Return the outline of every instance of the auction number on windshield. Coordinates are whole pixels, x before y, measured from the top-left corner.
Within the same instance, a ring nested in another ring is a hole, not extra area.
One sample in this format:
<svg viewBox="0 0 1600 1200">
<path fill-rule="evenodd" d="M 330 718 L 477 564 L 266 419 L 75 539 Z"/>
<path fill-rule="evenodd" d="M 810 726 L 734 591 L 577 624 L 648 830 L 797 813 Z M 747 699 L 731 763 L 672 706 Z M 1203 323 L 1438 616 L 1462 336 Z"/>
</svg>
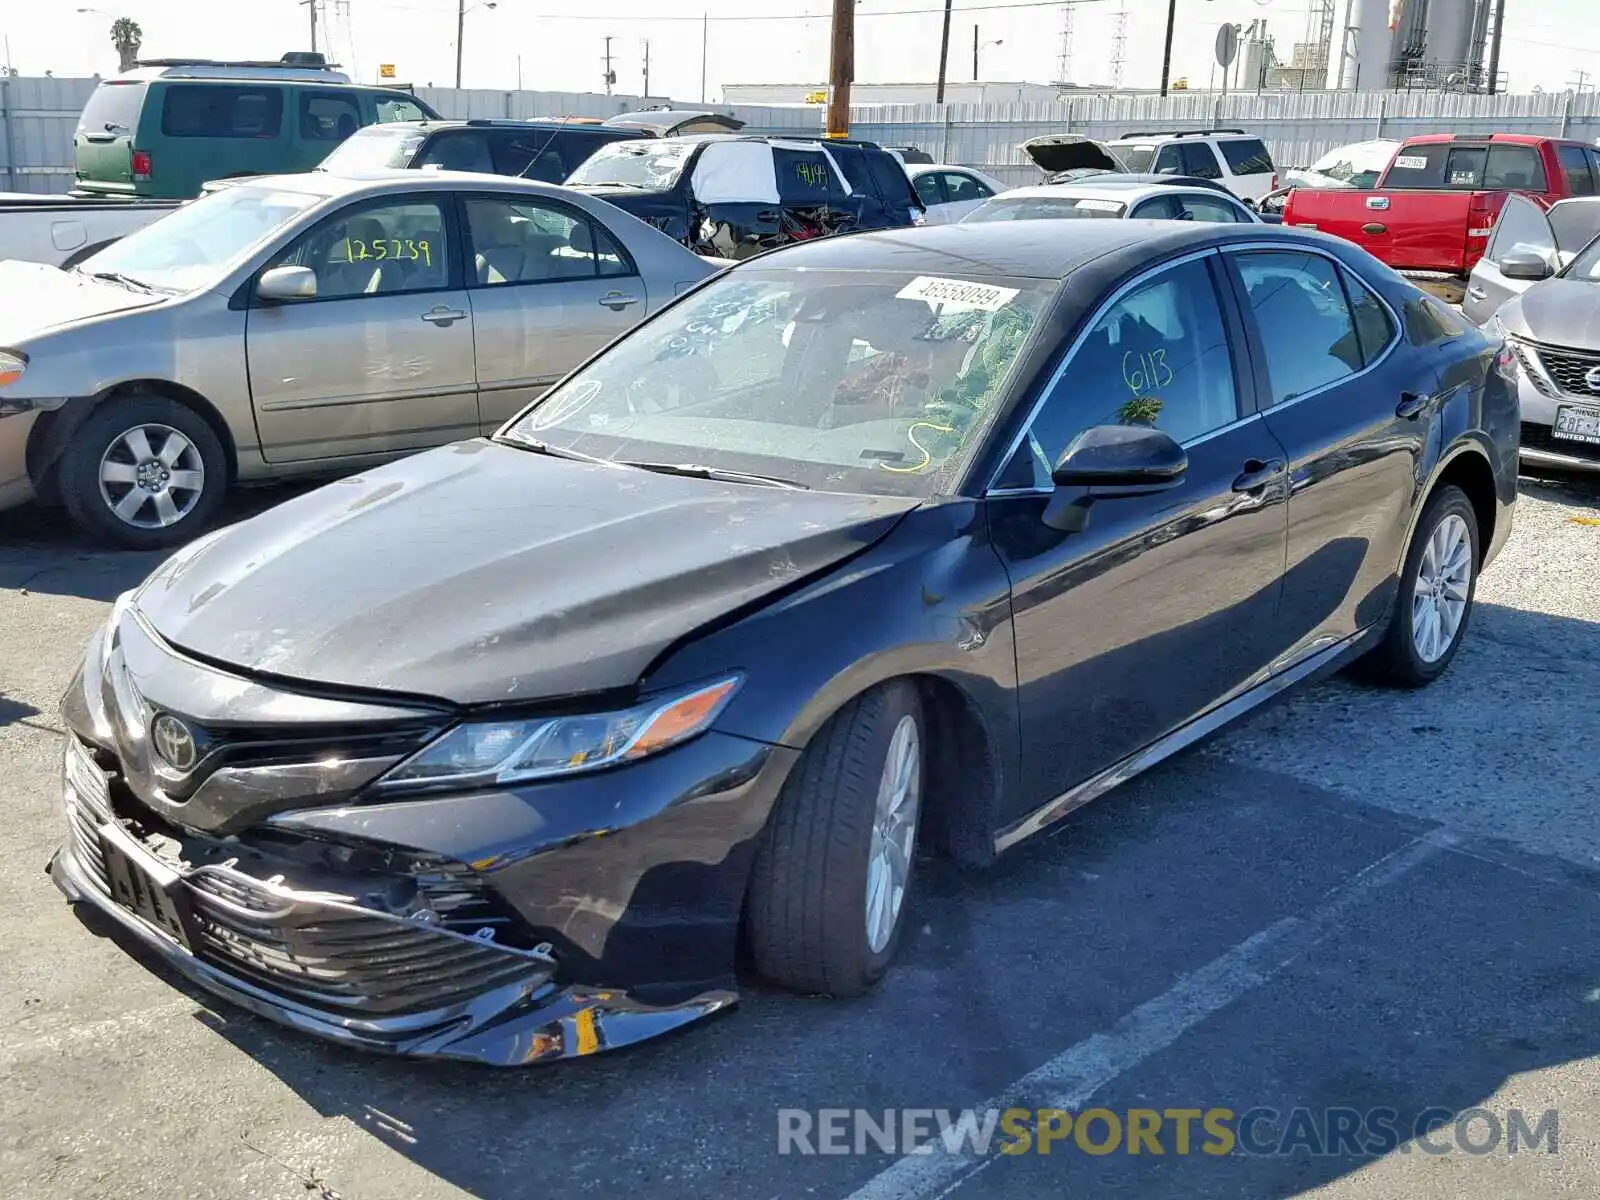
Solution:
<svg viewBox="0 0 1600 1200">
<path fill-rule="evenodd" d="M 421 261 L 431 268 L 431 245 L 427 239 L 381 239 L 369 240 L 346 238 L 344 244 L 347 261 L 389 260 Z"/>
<path fill-rule="evenodd" d="M 1166 361 L 1166 349 L 1159 348 L 1148 352 L 1130 351 L 1124 354 L 1122 361 L 1122 372 L 1126 386 L 1136 395 L 1142 395 L 1153 389 L 1163 387 L 1171 383 L 1175 375 Z"/>
</svg>

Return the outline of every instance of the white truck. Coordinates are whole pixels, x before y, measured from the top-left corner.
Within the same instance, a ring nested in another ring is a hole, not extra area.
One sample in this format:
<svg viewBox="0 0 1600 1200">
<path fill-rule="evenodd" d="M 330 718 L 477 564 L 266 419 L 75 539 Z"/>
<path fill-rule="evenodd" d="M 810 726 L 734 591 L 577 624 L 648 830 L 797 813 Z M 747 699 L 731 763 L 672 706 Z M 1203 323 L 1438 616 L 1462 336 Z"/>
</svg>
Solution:
<svg viewBox="0 0 1600 1200">
<path fill-rule="evenodd" d="M 39 262 L 69 269 L 110 244 L 174 210 L 182 201 L 173 200 L 101 200 L 92 198 L 24 193 L 0 193 L 0 259 Z"/>
</svg>

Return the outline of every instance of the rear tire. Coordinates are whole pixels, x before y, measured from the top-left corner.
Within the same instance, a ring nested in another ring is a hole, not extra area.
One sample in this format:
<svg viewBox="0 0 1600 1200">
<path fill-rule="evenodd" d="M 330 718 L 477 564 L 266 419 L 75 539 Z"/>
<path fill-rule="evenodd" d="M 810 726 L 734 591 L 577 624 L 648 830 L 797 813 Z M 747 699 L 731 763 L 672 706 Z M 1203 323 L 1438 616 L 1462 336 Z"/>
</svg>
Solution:
<svg viewBox="0 0 1600 1200">
<path fill-rule="evenodd" d="M 1431 496 L 1413 534 L 1401 574 L 1395 604 L 1384 639 L 1360 664 L 1375 681 L 1411 688 L 1423 687 L 1444 673 L 1457 652 L 1469 625 L 1480 561 L 1478 524 L 1474 507 L 1461 489 L 1449 484 Z"/>
<path fill-rule="evenodd" d="M 900 680 L 875 688 L 846 705 L 817 732 L 784 786 L 759 846 L 747 906 L 747 934 L 756 969 L 767 979 L 796 991 L 845 997 L 863 994 L 881 979 L 892 960 L 904 925 L 921 810 L 924 730 L 916 688 Z"/>
<path fill-rule="evenodd" d="M 114 397 L 101 405 L 74 431 L 61 456 L 58 473 L 61 500 L 73 520 L 96 540 L 131 549 L 162 549 L 188 540 L 203 530 L 215 514 L 228 484 L 228 462 L 219 438 L 204 417 L 176 401 L 158 394 Z"/>
</svg>

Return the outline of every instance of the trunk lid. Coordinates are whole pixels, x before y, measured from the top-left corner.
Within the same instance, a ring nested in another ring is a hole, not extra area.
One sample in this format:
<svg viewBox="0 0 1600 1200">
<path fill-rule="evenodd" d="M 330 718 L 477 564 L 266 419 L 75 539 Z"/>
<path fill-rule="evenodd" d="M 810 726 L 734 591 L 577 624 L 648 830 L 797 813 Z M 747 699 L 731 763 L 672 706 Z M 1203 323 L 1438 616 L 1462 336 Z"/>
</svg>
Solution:
<svg viewBox="0 0 1600 1200">
<path fill-rule="evenodd" d="M 79 190 L 104 194 L 132 194 L 137 190 L 132 169 L 134 141 L 147 91 L 146 82 L 112 80 L 101 83 L 91 95 L 81 115 L 74 139 L 75 184 Z"/>
</svg>

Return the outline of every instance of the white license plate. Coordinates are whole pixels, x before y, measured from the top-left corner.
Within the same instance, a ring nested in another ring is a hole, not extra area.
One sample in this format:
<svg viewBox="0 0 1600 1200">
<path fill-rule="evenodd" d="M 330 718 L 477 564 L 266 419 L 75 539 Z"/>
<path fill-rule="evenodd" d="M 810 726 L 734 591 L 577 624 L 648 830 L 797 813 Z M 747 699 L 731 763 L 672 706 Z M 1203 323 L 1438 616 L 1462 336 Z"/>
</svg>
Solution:
<svg viewBox="0 0 1600 1200">
<path fill-rule="evenodd" d="M 1552 431 L 1553 436 L 1586 443 L 1600 444 L 1600 409 L 1595 409 L 1563 406 L 1558 408 Z"/>
<path fill-rule="evenodd" d="M 66 789 L 72 794 L 67 797 L 69 803 L 76 802 L 79 807 L 88 810 L 97 823 L 108 819 L 111 810 L 107 776 L 93 760 L 89 753 L 76 738 L 69 736 L 64 755 L 64 781 Z"/>
</svg>

